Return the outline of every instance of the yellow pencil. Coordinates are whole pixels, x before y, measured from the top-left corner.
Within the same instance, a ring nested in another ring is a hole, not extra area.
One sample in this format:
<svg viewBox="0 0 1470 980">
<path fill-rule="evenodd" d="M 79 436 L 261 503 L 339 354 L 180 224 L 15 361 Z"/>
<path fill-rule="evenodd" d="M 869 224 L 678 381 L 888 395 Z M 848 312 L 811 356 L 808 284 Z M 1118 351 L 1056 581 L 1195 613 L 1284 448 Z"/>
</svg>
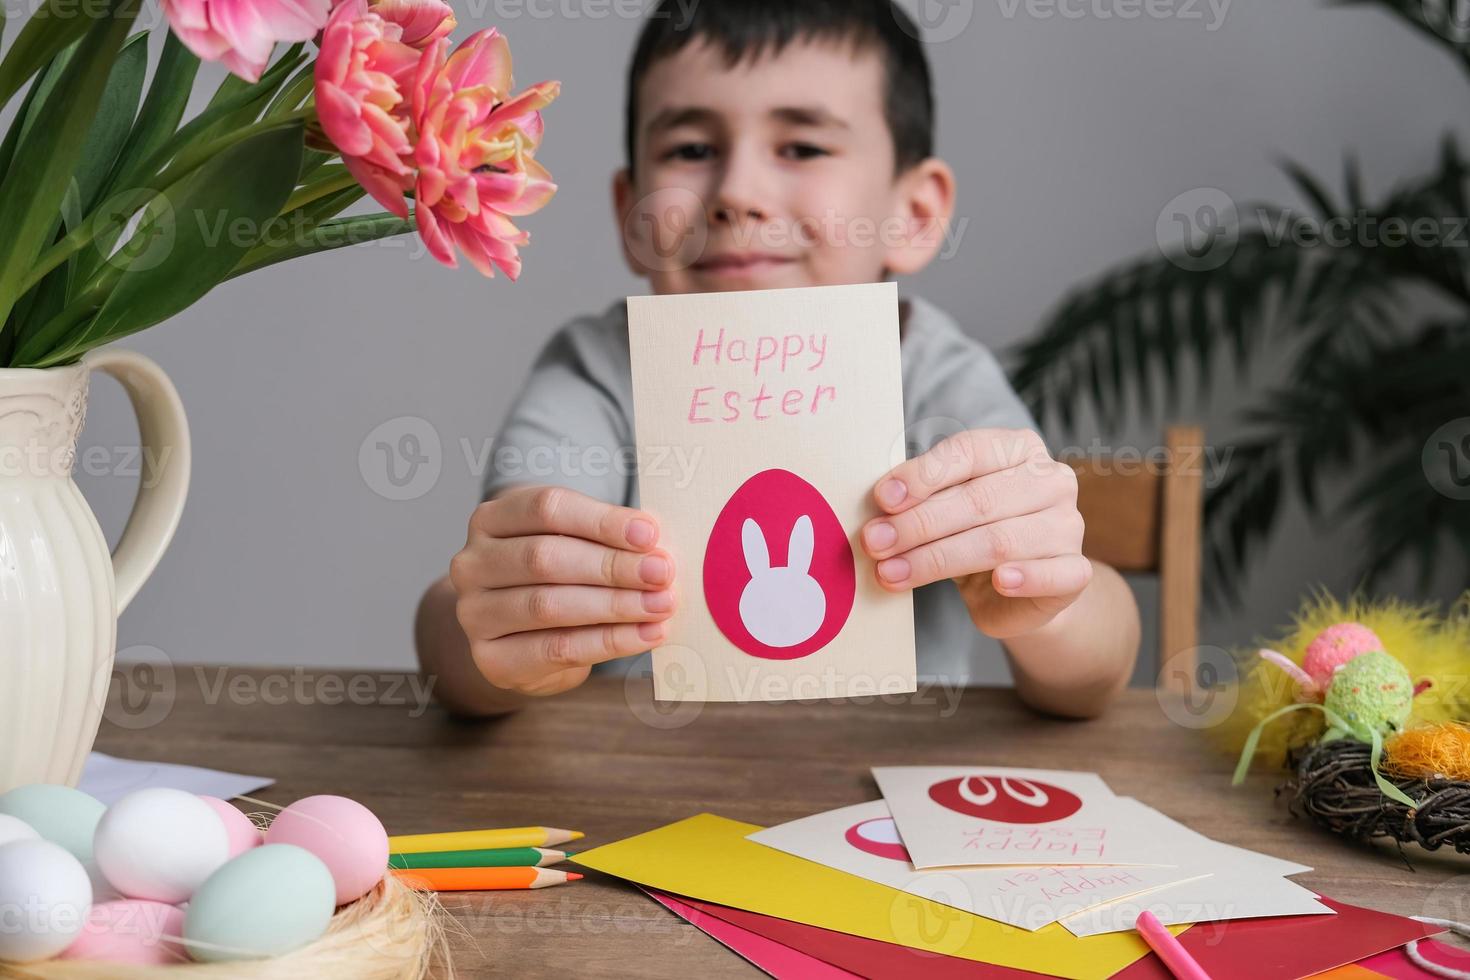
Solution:
<svg viewBox="0 0 1470 980">
<path fill-rule="evenodd" d="M 390 853 L 407 854 L 443 851 L 489 849 L 516 847 L 550 847 L 582 838 L 584 833 L 546 827 L 521 827 L 398 836 L 389 837 Z"/>
</svg>

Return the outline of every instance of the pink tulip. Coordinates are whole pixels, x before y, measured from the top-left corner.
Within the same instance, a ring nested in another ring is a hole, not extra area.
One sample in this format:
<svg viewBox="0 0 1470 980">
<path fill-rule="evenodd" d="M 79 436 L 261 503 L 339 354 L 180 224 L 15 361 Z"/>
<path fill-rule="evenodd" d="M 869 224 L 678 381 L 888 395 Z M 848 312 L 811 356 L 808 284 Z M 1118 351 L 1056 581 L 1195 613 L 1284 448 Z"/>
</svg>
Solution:
<svg viewBox="0 0 1470 980">
<path fill-rule="evenodd" d="M 402 30 L 401 40 L 412 47 L 421 50 L 440 38 L 448 36 L 457 26 L 457 21 L 452 7 L 441 0 L 372 0 L 371 10 L 391 23 L 397 24 Z"/>
<path fill-rule="evenodd" d="M 232 73 L 251 82 L 257 81 L 268 63 L 276 42 L 304 41 L 313 38 L 326 22 L 331 8 L 331 0 L 162 0 L 162 10 L 180 41 L 201 59 L 223 62 Z"/>
<path fill-rule="evenodd" d="M 540 110 L 558 96 L 560 83 L 545 82 L 512 96 L 511 61 L 507 41 L 492 28 L 471 35 L 446 59 L 447 41 L 439 38 L 423 51 L 412 85 L 412 109 L 417 138 L 414 148 L 416 217 L 421 235 L 433 256 L 447 266 L 456 267 L 455 246 L 487 277 L 498 267 L 514 280 L 521 271 L 517 248 L 530 240 L 509 218 L 532 213 L 544 205 L 557 190 L 548 173 L 532 157 L 543 131 Z"/>
<path fill-rule="evenodd" d="M 408 159 L 413 149 L 410 115 L 404 94 L 417 69 L 420 53 L 400 41 L 402 29 L 369 9 L 363 0 L 348 0 L 333 11 L 321 38 L 319 56 L 314 70 L 316 110 L 324 133 L 339 150 L 347 167 L 370 194 L 391 212 L 405 218 L 409 215 L 403 194 L 413 183 Z"/>
</svg>

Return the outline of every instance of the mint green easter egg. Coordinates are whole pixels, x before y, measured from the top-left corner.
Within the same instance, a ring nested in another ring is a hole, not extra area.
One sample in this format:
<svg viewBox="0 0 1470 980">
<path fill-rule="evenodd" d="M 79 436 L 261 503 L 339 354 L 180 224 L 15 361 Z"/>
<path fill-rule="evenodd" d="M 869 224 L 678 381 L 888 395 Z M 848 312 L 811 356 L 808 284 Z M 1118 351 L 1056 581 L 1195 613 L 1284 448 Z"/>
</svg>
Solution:
<svg viewBox="0 0 1470 980">
<path fill-rule="evenodd" d="M 225 863 L 200 885 L 187 906 L 183 931 L 185 946 L 192 958 L 205 962 L 257 959 L 285 954 L 313 942 L 324 933 L 335 910 L 335 884 L 330 872 L 319 858 L 302 848 L 283 844 L 268 844 L 251 849 Z"/>
<path fill-rule="evenodd" d="M 31 784 L 18 787 L 0 795 L 0 813 L 17 818 L 32 828 L 43 838 L 63 847 L 85 865 L 90 865 L 93 859 L 93 838 L 97 825 L 106 809 L 103 803 L 86 793 L 64 785 L 44 784 Z"/>
<path fill-rule="evenodd" d="M 1406 668 L 1397 660 L 1383 651 L 1372 651 L 1359 655 L 1337 669 L 1327 692 L 1323 706 L 1342 719 L 1348 726 L 1348 734 L 1360 741 L 1371 741 L 1371 732 L 1375 730 L 1382 734 L 1402 729 L 1410 716 L 1413 698 L 1413 682 Z"/>
</svg>

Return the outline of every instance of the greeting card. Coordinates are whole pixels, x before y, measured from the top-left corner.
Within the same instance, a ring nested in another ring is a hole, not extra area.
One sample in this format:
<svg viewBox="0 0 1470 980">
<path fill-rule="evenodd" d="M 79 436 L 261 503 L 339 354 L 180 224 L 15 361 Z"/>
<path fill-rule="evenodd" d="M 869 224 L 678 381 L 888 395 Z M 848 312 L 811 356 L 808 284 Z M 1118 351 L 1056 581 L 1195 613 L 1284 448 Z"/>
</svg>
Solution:
<svg viewBox="0 0 1470 980">
<path fill-rule="evenodd" d="M 871 489 L 905 455 L 896 286 L 888 284 L 630 298 L 628 304 L 640 504 L 660 521 L 660 544 L 674 556 L 679 609 L 653 659 L 656 698 L 677 701 L 769 701 L 881 695 L 916 690 L 912 595 L 883 590 L 857 538 L 864 523 L 878 513 Z M 683 467 L 658 465 L 667 459 L 683 459 Z"/>
<path fill-rule="evenodd" d="M 1095 773 L 991 767 L 877 767 L 872 770 L 915 867 L 920 869 L 983 865 L 1142 865 L 1174 863 L 1161 853 L 1155 829 L 1135 819 L 1136 811 L 1120 801 Z"/>
<path fill-rule="evenodd" d="M 1207 873 L 1173 867 L 1042 866 L 1026 867 L 957 868 L 928 871 L 915 870 L 886 804 L 880 800 L 821 813 L 753 833 L 748 839 L 778 850 L 969 912 L 1032 931 L 1093 906 L 1142 893 Z"/>
</svg>

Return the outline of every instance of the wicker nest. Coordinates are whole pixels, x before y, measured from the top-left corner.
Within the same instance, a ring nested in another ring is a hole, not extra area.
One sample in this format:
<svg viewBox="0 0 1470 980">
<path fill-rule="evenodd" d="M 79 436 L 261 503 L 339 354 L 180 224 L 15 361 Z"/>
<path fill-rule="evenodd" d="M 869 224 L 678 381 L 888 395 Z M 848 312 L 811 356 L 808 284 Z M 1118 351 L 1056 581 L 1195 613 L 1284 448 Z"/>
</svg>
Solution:
<svg viewBox="0 0 1470 980">
<path fill-rule="evenodd" d="M 1292 793 L 1291 810 L 1342 836 L 1361 841 L 1392 840 L 1400 844 L 1416 844 L 1431 851 L 1447 846 L 1460 853 L 1470 853 L 1470 782 L 1441 778 L 1390 780 L 1410 797 L 1423 802 L 1414 809 L 1387 798 L 1378 790 L 1370 764 L 1370 745 L 1348 739 L 1340 739 L 1293 750 L 1290 760 L 1296 776 L 1282 788 Z"/>
<path fill-rule="evenodd" d="M 295 952 L 268 959 L 213 963 L 181 962 L 177 965 L 151 966 L 60 960 L 24 965 L 0 964 L 0 980 L 424 980 L 431 976 L 454 979 L 444 928 L 452 922 L 432 893 L 412 891 L 391 874 L 367 896 L 338 910 L 324 936 Z"/>
</svg>

